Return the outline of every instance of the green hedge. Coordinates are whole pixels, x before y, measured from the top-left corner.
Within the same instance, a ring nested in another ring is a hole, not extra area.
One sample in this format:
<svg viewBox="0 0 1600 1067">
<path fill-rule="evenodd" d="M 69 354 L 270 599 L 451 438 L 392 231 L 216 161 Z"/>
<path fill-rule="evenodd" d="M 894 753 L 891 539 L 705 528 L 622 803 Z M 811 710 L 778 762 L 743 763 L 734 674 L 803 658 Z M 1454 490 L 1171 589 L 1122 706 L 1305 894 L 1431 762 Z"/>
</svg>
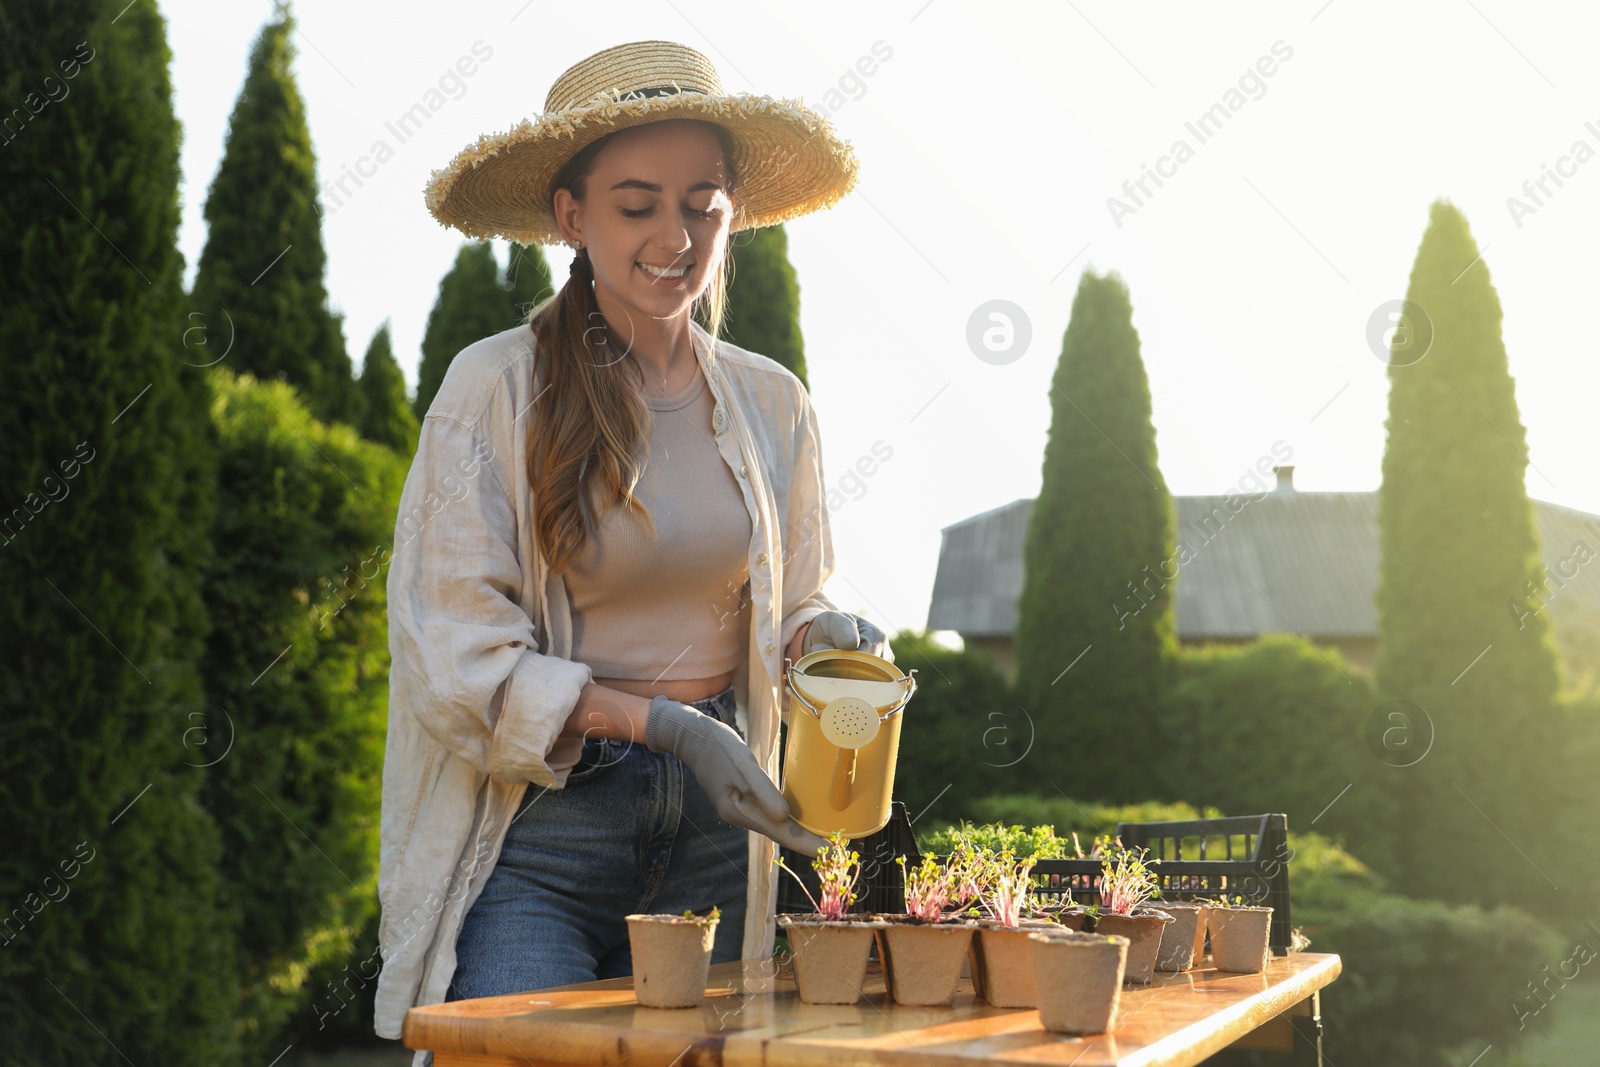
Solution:
<svg viewBox="0 0 1600 1067">
<path fill-rule="evenodd" d="M 1165 801 L 1213 806 L 1231 811 L 1288 813 L 1291 827 L 1315 826 L 1365 855 L 1382 858 L 1391 855 L 1386 777 L 1396 773 L 1366 743 L 1367 724 L 1378 704 L 1366 676 L 1346 666 L 1336 652 L 1323 652 L 1301 638 L 1272 636 L 1244 646 L 1222 646 L 1184 651 L 1174 664 L 1172 683 L 1162 700 L 1161 729 L 1155 737 L 1128 739 L 1128 759 L 1104 758 L 1123 781 L 1117 790 Z M 1045 749 L 1034 744 L 1038 721 L 982 650 L 951 651 L 922 636 L 903 631 L 892 640 L 898 666 L 917 668 L 918 685 L 902 735 L 895 794 L 925 826 L 967 815 L 966 799 L 999 791 L 1034 792 L 1045 798 L 1082 794 L 1063 767 L 1050 766 Z"/>
<path fill-rule="evenodd" d="M 1162 737 L 1146 761 L 1128 761 L 1128 767 L 1146 775 L 1147 794 L 1245 813 L 1286 812 L 1291 828 L 1307 828 L 1315 821 L 1318 830 L 1343 840 L 1359 854 L 1378 860 L 1389 856 L 1392 819 L 1385 806 L 1389 781 L 1400 770 L 1385 764 L 1366 742 L 1367 725 L 1379 703 L 1366 676 L 1348 666 L 1336 651 L 1318 649 L 1301 637 L 1273 635 L 1245 645 L 1186 650 L 1178 661 L 1174 683 L 1164 699 Z"/>
<path fill-rule="evenodd" d="M 1568 695 L 1557 703 L 1555 727 L 1563 742 L 1545 772 L 1550 804 L 1530 844 L 1524 845 L 1559 888 L 1547 905 L 1561 917 L 1562 927 L 1600 947 L 1592 922 L 1600 925 L 1600 848 L 1593 847 L 1596 811 L 1600 811 L 1600 699 L 1600 689 L 1591 689 Z"/>
<path fill-rule="evenodd" d="M 191 758 L 206 766 L 203 799 L 224 832 L 221 871 L 236 913 L 243 998 L 240 1025 L 246 1047 L 269 1059 L 283 1049 L 278 1036 L 285 1027 L 302 1029 L 317 990 L 307 984 L 312 970 L 366 955 L 357 939 L 375 911 L 378 828 L 387 698 L 386 574 L 405 463 L 389 449 L 362 439 L 349 426 L 314 421 L 288 384 L 217 370 L 212 413 L 219 437 L 219 504 L 212 534 L 216 555 L 204 588 L 214 625 L 205 660 L 206 686 L 214 708 L 206 747 Z M 231 722 L 232 749 L 220 751 Z"/>
<path fill-rule="evenodd" d="M 1010 765 L 1027 751 L 1032 737 L 1030 721 L 1013 700 L 1006 681 L 988 656 L 978 650 L 954 651 L 932 642 L 926 635 L 901 631 L 890 640 L 897 668 L 916 671 L 917 690 L 908 704 L 897 757 L 894 798 L 903 802 L 915 823 L 929 825 L 957 817 L 963 798 L 1006 788 L 1015 770 Z"/>
<path fill-rule="evenodd" d="M 182 300 L 183 259 L 177 245 L 181 130 L 173 114 L 166 22 L 153 0 L 5 4 L 0 14 L 0 84 L 8 125 L 0 158 L 0 290 L 0 348 L 6 368 L 0 403 L 0 808 L 0 1062 L 10 1065 L 124 1064 L 206 1067 L 235 1062 L 231 941 L 218 899 L 218 830 L 196 801 L 200 772 L 184 764 L 183 733 L 205 706 L 199 663 L 208 626 L 199 589 L 214 482 L 204 392 Z"/>
</svg>

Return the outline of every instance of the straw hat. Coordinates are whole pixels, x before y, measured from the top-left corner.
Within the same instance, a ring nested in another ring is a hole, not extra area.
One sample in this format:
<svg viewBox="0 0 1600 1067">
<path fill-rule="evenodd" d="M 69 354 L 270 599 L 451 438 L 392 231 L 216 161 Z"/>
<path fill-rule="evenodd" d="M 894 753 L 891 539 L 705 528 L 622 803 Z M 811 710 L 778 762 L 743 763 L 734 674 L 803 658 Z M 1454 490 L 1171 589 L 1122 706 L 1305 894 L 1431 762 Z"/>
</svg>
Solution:
<svg viewBox="0 0 1600 1067">
<path fill-rule="evenodd" d="M 733 231 L 775 224 L 834 205 L 854 187 L 859 165 L 850 142 L 838 137 L 828 119 L 797 100 L 723 91 L 717 70 L 705 55 L 675 42 L 651 40 L 627 43 L 600 51 L 569 68 L 550 88 L 542 115 L 519 122 L 506 132 L 482 136 L 429 178 L 424 191 L 427 207 L 439 222 L 477 238 L 501 237 L 527 244 L 563 241 L 551 212 L 551 181 L 575 152 L 606 134 L 643 123 L 676 118 L 703 118 L 726 126 L 733 138 L 735 177 Z"/>
</svg>

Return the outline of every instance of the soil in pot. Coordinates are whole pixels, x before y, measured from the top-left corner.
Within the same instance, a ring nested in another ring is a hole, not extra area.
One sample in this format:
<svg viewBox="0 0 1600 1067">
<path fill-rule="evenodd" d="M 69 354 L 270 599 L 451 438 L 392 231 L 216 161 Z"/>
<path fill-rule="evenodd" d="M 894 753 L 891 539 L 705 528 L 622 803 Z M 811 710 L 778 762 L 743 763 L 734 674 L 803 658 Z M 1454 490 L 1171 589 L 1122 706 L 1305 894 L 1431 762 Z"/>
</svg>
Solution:
<svg viewBox="0 0 1600 1067">
<path fill-rule="evenodd" d="M 1114 1029 L 1130 944 L 1128 938 L 1063 930 L 1058 932 L 1030 932 L 1037 989 L 1038 1011 L 1042 1025 L 1050 1031 L 1072 1034 L 1104 1034 Z"/>
<path fill-rule="evenodd" d="M 1161 902 L 1160 909 L 1174 916 L 1174 922 L 1163 930 L 1155 968 L 1160 971 L 1177 972 L 1186 970 L 1203 960 L 1206 929 L 1204 905 L 1185 902 Z"/>
<path fill-rule="evenodd" d="M 638 1003 L 647 1007 L 664 1008 L 699 1007 L 703 1002 L 710 961 L 718 919 L 675 915 L 630 914 L 626 916 L 634 971 L 634 988 Z"/>
<path fill-rule="evenodd" d="M 793 956 L 793 966 L 797 990 L 802 1002 L 818 1004 L 851 1004 L 860 999 L 864 977 L 876 930 L 888 925 L 865 915 L 847 915 L 839 920 L 826 920 L 816 913 L 797 915 L 780 915 L 776 921 L 786 934 Z"/>
<path fill-rule="evenodd" d="M 969 947 L 969 967 L 975 994 L 996 1007 L 1013 1008 L 1030 1008 L 1036 1006 L 1032 943 L 1028 939 L 1029 932 L 1065 929 L 1059 924 L 1036 920 L 1023 920 L 1016 928 L 997 921 L 980 922 Z"/>
<path fill-rule="evenodd" d="M 1207 911 L 1207 923 L 1210 931 L 1213 966 L 1222 971 L 1251 973 L 1263 971 L 1267 957 L 1272 908 L 1264 906 L 1224 907 L 1211 906 Z"/>
<path fill-rule="evenodd" d="M 883 962 L 886 984 L 894 1003 L 919 1006 L 946 1006 L 952 1003 L 976 924 L 970 921 L 923 923 L 907 915 L 882 915 L 882 928 L 874 930 L 880 958 Z"/>
<path fill-rule="evenodd" d="M 1164 929 L 1175 920 L 1171 914 L 1154 908 L 1141 907 L 1126 915 L 1103 912 L 1099 913 L 1094 932 L 1103 935 L 1125 936 L 1130 942 L 1127 952 L 1124 980 L 1130 983 L 1147 984 L 1152 980 Z"/>
</svg>

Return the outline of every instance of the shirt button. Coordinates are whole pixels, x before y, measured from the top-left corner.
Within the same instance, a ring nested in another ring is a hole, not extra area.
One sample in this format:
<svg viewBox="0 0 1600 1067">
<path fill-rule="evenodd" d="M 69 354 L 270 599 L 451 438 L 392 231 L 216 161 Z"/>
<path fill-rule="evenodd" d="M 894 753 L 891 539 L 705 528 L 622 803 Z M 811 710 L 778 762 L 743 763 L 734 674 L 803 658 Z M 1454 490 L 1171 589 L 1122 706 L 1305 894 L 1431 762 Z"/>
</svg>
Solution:
<svg viewBox="0 0 1600 1067">
<path fill-rule="evenodd" d="M 747 466 L 742 465 L 739 469 L 739 477 L 747 477 Z"/>
<path fill-rule="evenodd" d="M 757 563 L 762 565 L 766 564 L 768 558 L 767 554 L 763 552 L 758 555 L 757 559 Z"/>
<path fill-rule="evenodd" d="M 768 654 L 774 653 L 775 645 L 769 642 L 765 647 L 765 652 Z"/>
<path fill-rule="evenodd" d="M 714 408 L 713 415 L 713 429 L 719 432 L 725 427 L 726 419 L 725 413 L 720 404 Z"/>
</svg>

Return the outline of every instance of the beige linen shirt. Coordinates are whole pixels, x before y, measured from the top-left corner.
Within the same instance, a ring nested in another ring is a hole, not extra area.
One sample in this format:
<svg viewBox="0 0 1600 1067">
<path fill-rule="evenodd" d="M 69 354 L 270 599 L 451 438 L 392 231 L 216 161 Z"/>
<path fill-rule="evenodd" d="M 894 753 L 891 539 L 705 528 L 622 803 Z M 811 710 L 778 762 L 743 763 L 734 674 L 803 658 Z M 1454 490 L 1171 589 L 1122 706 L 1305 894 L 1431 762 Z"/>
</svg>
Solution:
<svg viewBox="0 0 1600 1067">
<path fill-rule="evenodd" d="M 571 610 L 562 577 L 550 571 L 536 543 L 525 459 L 528 427 L 541 416 L 531 326 L 520 325 L 475 342 L 458 353 L 427 413 L 400 503 L 387 584 L 391 662 L 389 716 L 383 779 L 379 871 L 381 973 L 376 994 L 375 1031 L 397 1039 L 410 1006 L 443 1002 L 456 963 L 455 944 L 462 921 L 495 865 L 507 827 L 526 788 L 562 788 L 582 752 L 582 738 L 560 733 L 592 671 L 571 658 Z M 821 590 L 834 567 L 816 418 L 803 383 L 779 362 L 710 336 L 691 319 L 695 352 L 715 399 L 712 423 L 718 450 L 737 478 L 754 529 L 748 551 L 750 598 L 734 681 L 739 723 L 758 762 L 777 781 L 779 724 L 789 712 L 781 655 L 799 629 L 820 612 L 838 608 Z M 766 957 L 775 943 L 775 843 L 751 831 L 743 957 Z"/>
</svg>

